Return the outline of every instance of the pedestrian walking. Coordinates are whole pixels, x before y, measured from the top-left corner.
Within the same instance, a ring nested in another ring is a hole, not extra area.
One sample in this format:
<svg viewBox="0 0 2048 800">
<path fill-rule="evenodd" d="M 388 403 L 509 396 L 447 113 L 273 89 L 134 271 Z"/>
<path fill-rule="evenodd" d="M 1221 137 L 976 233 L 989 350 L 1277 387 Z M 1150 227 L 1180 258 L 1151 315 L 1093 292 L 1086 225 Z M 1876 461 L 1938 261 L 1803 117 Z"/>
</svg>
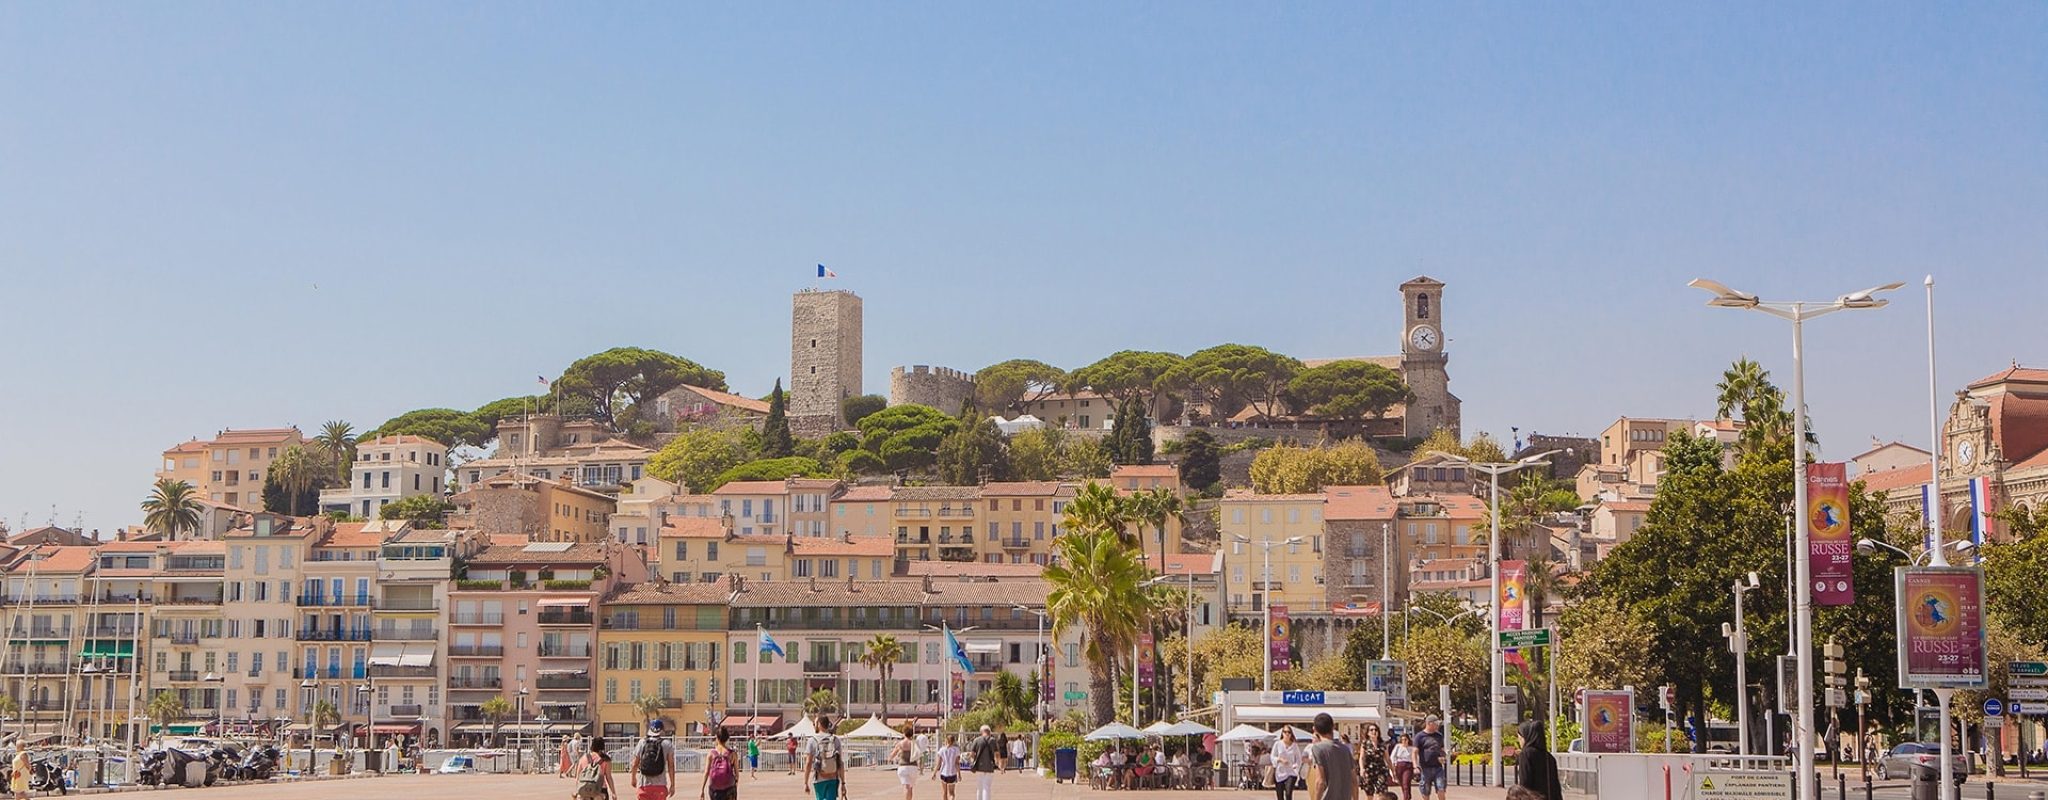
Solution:
<svg viewBox="0 0 2048 800">
<path fill-rule="evenodd" d="M 1352 750 L 1336 740 L 1334 718 L 1325 711 L 1316 715 L 1312 727 L 1315 741 L 1307 750 L 1306 759 L 1311 777 L 1310 800 L 1355 800 L 1358 793 L 1356 777 L 1358 767 Z"/>
<path fill-rule="evenodd" d="M 992 800 L 992 788 L 994 773 L 998 770 L 1003 751 L 1001 739 L 994 735 L 990 726 L 984 724 L 980 729 L 980 736 L 975 739 L 971 747 L 972 759 L 972 770 L 977 776 L 977 793 L 976 800 Z"/>
<path fill-rule="evenodd" d="M 918 759 L 915 740 L 907 735 L 897 741 L 887 757 L 888 763 L 894 766 L 900 783 L 904 792 L 904 800 L 913 800 L 914 787 L 919 774 L 917 763 Z"/>
<path fill-rule="evenodd" d="M 1291 800 L 1301 778 L 1305 755 L 1303 746 L 1296 741 L 1291 730 L 1283 727 L 1278 737 L 1278 741 L 1271 753 L 1271 769 L 1276 800 Z"/>
<path fill-rule="evenodd" d="M 788 736 L 786 740 L 787 774 L 795 775 L 798 766 L 797 755 L 798 745 L 794 736 Z"/>
<path fill-rule="evenodd" d="M 1354 751 L 1359 767 L 1360 792 L 1366 797 L 1378 800 L 1389 788 L 1391 773 L 1386 743 L 1377 724 L 1368 722 Z"/>
<path fill-rule="evenodd" d="M 736 800 L 739 765 L 739 756 L 730 743 L 730 733 L 725 727 L 721 726 L 715 730 L 713 747 L 707 756 L 705 773 L 700 785 L 700 800 Z"/>
<path fill-rule="evenodd" d="M 574 776 L 578 782 L 575 796 L 576 800 L 602 800 L 617 796 L 611 768 L 611 761 L 603 737 L 596 737 L 591 740 L 588 751 L 580 757 L 574 769 Z"/>
<path fill-rule="evenodd" d="M 637 745 L 632 755 L 633 773 L 631 784 L 636 790 L 638 800 L 669 800 L 673 793 L 676 756 L 673 742 L 665 737 L 664 723 L 658 719 L 648 722 L 648 733 Z"/>
<path fill-rule="evenodd" d="M 758 770 L 760 754 L 760 750 L 758 734 L 750 734 L 747 741 L 747 755 L 750 778 L 758 778 Z"/>
<path fill-rule="evenodd" d="M 1392 781 L 1400 787 L 1400 800 L 1412 800 L 1412 785 L 1416 774 L 1415 751 L 1412 734 L 1402 733 L 1389 754 Z"/>
<path fill-rule="evenodd" d="M 1423 800 L 1436 797 L 1440 800 L 1446 797 L 1446 745 L 1441 722 L 1437 717 L 1431 716 L 1426 719 L 1422 733 L 1415 737 L 1415 755 L 1421 787 L 1420 793 Z"/>
<path fill-rule="evenodd" d="M 1517 754 L 1516 785 L 1532 791 L 1546 800 L 1563 800 L 1556 759 L 1548 749 L 1543 722 L 1531 720 L 1522 723 L 1519 729 L 1524 745 Z"/>
<path fill-rule="evenodd" d="M 956 788 L 960 775 L 960 763 L 962 754 L 955 734 L 946 734 L 942 745 L 936 752 L 933 770 L 934 777 L 941 782 L 941 800 L 955 800 Z"/>
<path fill-rule="evenodd" d="M 834 722 L 830 715 L 820 715 L 817 724 L 818 734 L 814 735 L 808 747 L 804 772 L 807 788 L 811 790 L 815 800 L 838 800 L 846 795 L 846 771 L 842 740 L 834 732 Z"/>
</svg>

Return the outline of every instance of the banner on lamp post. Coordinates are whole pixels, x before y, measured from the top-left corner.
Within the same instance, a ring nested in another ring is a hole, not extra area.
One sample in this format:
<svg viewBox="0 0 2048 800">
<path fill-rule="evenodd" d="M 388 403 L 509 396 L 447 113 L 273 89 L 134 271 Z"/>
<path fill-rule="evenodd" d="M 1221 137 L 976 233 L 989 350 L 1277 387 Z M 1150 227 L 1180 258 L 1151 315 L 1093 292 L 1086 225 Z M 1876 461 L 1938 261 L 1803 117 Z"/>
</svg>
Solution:
<svg viewBox="0 0 2048 800">
<path fill-rule="evenodd" d="M 1983 570 L 1973 567 L 1912 567 L 1895 569 L 1897 632 L 1901 689 L 1978 689 L 1986 686 L 1987 674 L 1983 603 Z"/>
<path fill-rule="evenodd" d="M 1392 708 L 1403 709 L 1408 708 L 1405 662 L 1396 660 L 1375 660 L 1368 663 L 1368 690 L 1381 692 L 1385 694 L 1387 705 Z"/>
<path fill-rule="evenodd" d="M 1850 518 L 1846 465 L 1841 463 L 1814 463 L 1807 467 L 1808 526 L 1810 574 L 1813 585 L 1812 597 L 1816 604 L 1829 606 L 1848 605 L 1854 603 L 1853 568 L 1854 541 Z"/>
<path fill-rule="evenodd" d="M 951 673 L 951 707 L 954 712 L 964 711 L 966 707 L 966 682 L 963 676 L 956 673 Z"/>
<path fill-rule="evenodd" d="M 1527 616 L 1525 592 L 1527 573 L 1526 562 L 1519 560 L 1505 560 L 1500 562 L 1500 588 L 1501 596 L 1498 600 L 1500 630 L 1521 630 L 1525 627 Z"/>
<path fill-rule="evenodd" d="M 1291 624 L 1289 620 L 1287 607 L 1282 605 L 1270 605 L 1269 610 L 1270 619 L 1269 636 L 1269 663 L 1272 671 L 1284 671 L 1289 669 L 1291 664 Z"/>
<path fill-rule="evenodd" d="M 1635 751 L 1633 692 L 1625 690 L 1585 690 L 1583 694 L 1586 746 L 1589 753 L 1625 753 Z"/>
<path fill-rule="evenodd" d="M 1055 675 L 1055 658 L 1053 648 L 1047 647 L 1043 655 L 1041 673 L 1041 694 L 1042 702 L 1049 702 L 1057 695 Z"/>
<path fill-rule="evenodd" d="M 1156 669 L 1153 634 L 1149 631 L 1139 633 L 1138 649 L 1139 653 L 1137 666 L 1139 685 L 1143 688 L 1151 688 L 1154 684 L 1156 673 Z"/>
</svg>

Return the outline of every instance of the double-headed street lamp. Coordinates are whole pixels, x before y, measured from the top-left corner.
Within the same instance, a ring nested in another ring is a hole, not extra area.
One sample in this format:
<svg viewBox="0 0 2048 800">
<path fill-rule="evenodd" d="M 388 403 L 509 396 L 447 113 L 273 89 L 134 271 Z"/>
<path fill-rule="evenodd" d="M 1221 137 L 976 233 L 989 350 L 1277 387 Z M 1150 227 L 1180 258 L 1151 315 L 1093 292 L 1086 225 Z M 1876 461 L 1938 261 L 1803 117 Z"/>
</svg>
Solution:
<svg viewBox="0 0 2048 800">
<path fill-rule="evenodd" d="M 1812 591 L 1807 484 L 1806 412 L 1803 376 L 1803 323 L 1809 319 L 1847 309 L 1876 309 L 1889 303 L 1875 295 L 1904 286 L 1895 282 L 1845 294 L 1832 301 L 1768 301 L 1708 279 L 1696 279 L 1687 284 L 1714 294 L 1709 306 L 1759 311 L 1792 323 L 1793 407 L 1792 431 L 1794 476 L 1794 565 L 1796 593 L 1793 622 L 1797 669 L 1797 706 L 1793 716 L 1796 763 L 1800 798 L 1817 798 L 1818 774 L 1812 767 L 1814 685 L 1812 671 Z M 1945 772 L 1949 760 L 1945 741 L 1942 755 Z"/>
<path fill-rule="evenodd" d="M 1232 535 L 1237 542 L 1259 546 L 1264 552 L 1264 562 L 1261 592 L 1263 612 L 1262 639 L 1267 641 L 1269 650 L 1272 633 L 1272 593 L 1271 552 L 1274 547 L 1285 545 L 1299 545 L 1305 541 L 1304 537 L 1298 536 L 1279 541 L 1266 537 L 1255 541 L 1243 535 Z M 1261 658 L 1263 666 L 1261 692 L 1271 691 L 1271 655 L 1269 651 Z"/>
<path fill-rule="evenodd" d="M 1744 628 L 1743 597 L 1746 592 L 1758 588 L 1761 582 L 1758 572 L 1751 571 L 1746 574 L 1747 582 L 1740 580 L 1733 582 L 1731 590 L 1734 596 L 1734 622 L 1732 629 L 1724 624 L 1723 635 L 1729 639 L 1729 648 L 1735 659 L 1737 688 L 1738 755 L 1749 755 L 1748 694 L 1746 671 L 1747 635 Z"/>
<path fill-rule="evenodd" d="M 1952 548 L 1959 551 L 1967 552 L 1975 549 L 1975 543 L 1968 540 L 1955 540 L 1944 542 L 1942 548 L 1930 548 L 1916 555 L 1898 547 L 1875 539 L 1861 538 L 1856 545 L 1858 551 L 1867 554 L 1874 554 L 1880 550 L 1887 551 L 1898 556 L 1916 566 L 1922 565 L 1931 561 L 1939 566 L 1944 560 L 1939 553 L 1943 548 Z"/>
<path fill-rule="evenodd" d="M 1437 451 L 1430 453 L 1489 476 L 1491 504 L 1488 567 L 1493 602 L 1501 606 L 1501 573 L 1499 478 L 1503 474 L 1530 467 L 1548 464 L 1547 457 L 1564 451 L 1553 450 L 1506 462 L 1493 463 L 1476 462 L 1465 456 Z M 1504 663 L 1500 646 L 1500 613 L 1490 615 L 1488 712 L 1491 747 L 1490 778 L 1493 786 L 1504 786 L 1504 766 L 1502 762 L 1502 744 L 1499 695 L 1505 689 Z"/>
</svg>

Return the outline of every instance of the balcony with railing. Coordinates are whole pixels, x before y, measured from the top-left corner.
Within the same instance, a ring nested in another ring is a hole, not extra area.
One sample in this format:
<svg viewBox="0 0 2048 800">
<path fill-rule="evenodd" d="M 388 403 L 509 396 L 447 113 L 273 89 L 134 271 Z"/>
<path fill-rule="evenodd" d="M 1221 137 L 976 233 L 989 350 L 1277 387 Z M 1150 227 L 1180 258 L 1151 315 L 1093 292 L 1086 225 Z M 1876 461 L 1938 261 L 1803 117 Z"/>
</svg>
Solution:
<svg viewBox="0 0 2048 800">
<path fill-rule="evenodd" d="M 433 666 L 374 665 L 370 665 L 368 669 L 369 678 L 434 678 L 438 676 L 437 669 Z"/>
<path fill-rule="evenodd" d="M 197 670 L 170 670 L 167 675 L 169 682 L 198 682 L 202 676 Z"/>
<path fill-rule="evenodd" d="M 72 638 L 73 630 L 70 626 L 30 625 L 18 625 L 10 630 L 9 638 L 20 639 L 54 640 L 61 639 L 67 640 Z"/>
<path fill-rule="evenodd" d="M 397 596 L 378 599 L 374 604 L 375 609 L 381 611 L 404 611 L 408 612 L 427 611 L 435 611 L 439 609 L 439 602 L 431 597 L 412 597 Z"/>
<path fill-rule="evenodd" d="M 539 708 L 551 720 L 556 722 L 571 721 L 578 721 L 590 719 L 588 706 L 580 704 L 542 703 Z"/>
<path fill-rule="evenodd" d="M 549 643 L 543 642 L 539 649 L 539 656 L 543 658 L 590 658 L 593 652 L 593 646 L 588 643 Z"/>
<path fill-rule="evenodd" d="M 297 641 L 363 642 L 372 641 L 372 635 L 370 629 L 316 629 L 303 628 L 294 633 Z"/>
<path fill-rule="evenodd" d="M 478 676 L 457 674 L 448 678 L 447 685 L 448 690 L 498 690 L 502 688 L 502 678 L 495 676 Z"/>
<path fill-rule="evenodd" d="M 366 594 L 353 594 L 333 595 L 301 595 L 296 600 L 297 605 L 301 607 L 367 607 L 372 605 L 371 595 Z"/>
<path fill-rule="evenodd" d="M 944 545 L 954 544 L 963 545 L 972 545 L 975 540 L 974 534 L 966 532 L 955 534 L 942 533 L 938 535 L 937 540 L 939 544 Z"/>
<path fill-rule="evenodd" d="M 931 543 L 931 535 L 928 533 L 921 533 L 915 534 L 907 532 L 899 532 L 896 537 L 897 544 L 902 545 L 927 545 Z"/>
<path fill-rule="evenodd" d="M 140 632 L 139 627 L 132 625 L 110 625 L 102 624 L 86 628 L 87 635 L 98 638 L 105 638 L 128 639 L 137 637 Z"/>
<path fill-rule="evenodd" d="M 409 627 L 388 627 L 375 629 L 374 639 L 380 641 L 427 641 L 439 639 L 439 629 L 429 626 L 411 626 Z"/>
<path fill-rule="evenodd" d="M 540 673 L 536 679 L 536 688 L 540 690 L 589 690 L 592 686 L 592 679 L 588 673 Z"/>
<path fill-rule="evenodd" d="M 543 610 L 537 615 L 539 624 L 545 626 L 579 626 L 586 627 L 593 624 L 594 617 L 589 609 L 559 609 Z"/>
<path fill-rule="evenodd" d="M 503 657 L 504 653 L 504 648 L 502 644 L 452 644 L 447 647 L 449 657 L 466 658 L 482 657 L 491 658 Z"/>
<path fill-rule="evenodd" d="M 826 674 L 836 674 L 840 672 L 845 662 L 833 660 L 804 660 L 803 665 L 803 671 L 807 673 Z"/>
<path fill-rule="evenodd" d="M 173 590 L 173 592 L 159 596 L 156 602 L 158 606 L 175 606 L 194 607 L 217 606 L 222 605 L 224 600 L 224 592 L 219 590 L 211 591 L 195 591 L 185 592 Z"/>
<path fill-rule="evenodd" d="M 361 680 L 365 678 L 367 671 L 364 666 L 343 667 L 334 665 L 324 667 L 314 666 L 304 666 L 294 669 L 292 674 L 306 680 Z"/>
<path fill-rule="evenodd" d="M 400 718 L 415 718 L 421 716 L 422 712 L 422 706 L 418 704 L 413 704 L 409 705 L 394 705 L 389 707 L 388 716 Z"/>
<path fill-rule="evenodd" d="M 67 674 L 70 670 L 70 665 L 63 662 L 15 662 L 6 664 L 0 673 L 15 675 L 58 675 Z"/>
<path fill-rule="evenodd" d="M 450 616 L 450 624 L 460 626 L 498 626 L 503 624 L 505 615 L 501 612 L 458 612 Z"/>
<path fill-rule="evenodd" d="M 1019 537 L 1007 537 L 1002 540 L 1002 547 L 1005 549 L 1029 549 L 1032 545 L 1030 539 Z"/>
</svg>

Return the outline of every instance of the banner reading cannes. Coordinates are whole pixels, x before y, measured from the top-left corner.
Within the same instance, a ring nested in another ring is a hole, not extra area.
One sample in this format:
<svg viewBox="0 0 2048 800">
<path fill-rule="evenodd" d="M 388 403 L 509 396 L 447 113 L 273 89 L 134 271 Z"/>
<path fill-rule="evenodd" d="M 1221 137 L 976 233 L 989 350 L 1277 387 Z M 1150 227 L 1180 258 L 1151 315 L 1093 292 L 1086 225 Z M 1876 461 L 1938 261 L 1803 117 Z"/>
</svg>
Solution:
<svg viewBox="0 0 2048 800">
<path fill-rule="evenodd" d="M 1845 463 L 1814 463 L 1807 467 L 1810 572 L 1813 583 L 1813 601 L 1820 605 L 1848 605 L 1854 602 L 1853 577 L 1854 542 L 1851 529 Z"/>
<path fill-rule="evenodd" d="M 1983 629 L 1982 570 L 1971 567 L 1916 567 L 1895 569 L 1900 687 L 1908 689 L 1937 688 L 1975 689 L 1986 687 L 1986 652 Z"/>
<path fill-rule="evenodd" d="M 1287 607 L 1283 605 L 1270 605 L 1269 610 L 1270 618 L 1269 643 L 1269 658 L 1270 668 L 1275 671 L 1284 671 L 1290 669 L 1291 657 L 1291 625 L 1289 621 Z"/>
<path fill-rule="evenodd" d="M 1139 685 L 1144 688 L 1150 688 L 1154 685 L 1156 670 L 1154 658 L 1154 644 L 1152 632 L 1140 632 L 1138 643 L 1139 647 L 1138 676 Z"/>
<path fill-rule="evenodd" d="M 1633 710 L 1633 693 L 1626 691 L 1602 690 L 1584 690 L 1586 747 L 1590 753 L 1621 753 L 1634 752 Z"/>
</svg>

